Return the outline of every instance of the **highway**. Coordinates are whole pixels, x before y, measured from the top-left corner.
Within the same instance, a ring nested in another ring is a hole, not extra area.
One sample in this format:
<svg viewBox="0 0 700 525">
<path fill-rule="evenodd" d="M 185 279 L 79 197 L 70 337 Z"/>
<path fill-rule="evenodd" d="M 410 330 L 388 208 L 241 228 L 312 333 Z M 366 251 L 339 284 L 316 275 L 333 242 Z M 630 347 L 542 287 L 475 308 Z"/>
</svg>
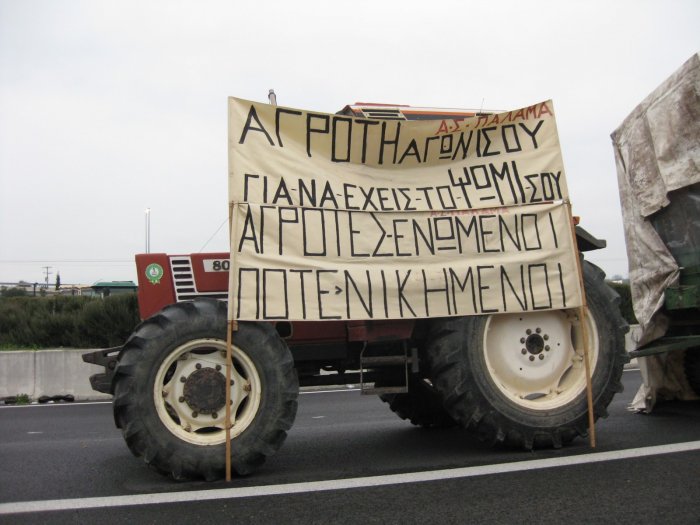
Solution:
<svg viewBox="0 0 700 525">
<path fill-rule="evenodd" d="M 697 501 L 700 494 L 700 402 L 672 402 L 661 405 L 651 416 L 632 414 L 626 409 L 641 381 L 638 370 L 624 372 L 625 391 L 613 400 L 608 418 L 597 422 L 598 446 L 593 450 L 583 438 L 562 449 L 527 452 L 489 448 L 458 429 L 430 430 L 416 428 L 395 416 L 376 396 L 363 396 L 352 390 L 302 393 L 296 422 L 281 450 L 253 475 L 226 482 L 175 482 L 154 472 L 130 454 L 112 420 L 110 403 L 94 403 L 0 407 L 0 523 L 237 523 L 525 523 L 698 523 Z"/>
</svg>

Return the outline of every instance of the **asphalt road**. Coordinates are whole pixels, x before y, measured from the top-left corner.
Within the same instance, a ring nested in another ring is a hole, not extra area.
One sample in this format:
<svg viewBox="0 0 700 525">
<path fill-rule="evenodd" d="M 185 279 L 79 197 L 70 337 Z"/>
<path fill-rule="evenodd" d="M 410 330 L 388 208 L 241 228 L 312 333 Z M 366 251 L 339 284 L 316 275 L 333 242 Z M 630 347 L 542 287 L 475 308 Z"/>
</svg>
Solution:
<svg viewBox="0 0 700 525">
<path fill-rule="evenodd" d="M 697 504 L 700 494 L 700 402 L 662 404 L 651 416 L 631 414 L 626 408 L 640 382 L 638 371 L 627 371 L 624 376 L 625 392 L 617 396 L 610 407 L 610 417 L 597 424 L 598 447 L 592 450 L 583 438 L 562 449 L 522 452 L 489 448 L 457 429 L 429 430 L 416 428 L 394 416 L 378 398 L 353 391 L 301 394 L 296 422 L 280 452 L 250 477 L 234 479 L 233 483 L 174 482 L 154 472 L 130 454 L 112 420 L 110 404 L 81 404 L 19 407 L 0 407 L 0 523 L 224 523 L 451 523 L 699 523 Z"/>
</svg>

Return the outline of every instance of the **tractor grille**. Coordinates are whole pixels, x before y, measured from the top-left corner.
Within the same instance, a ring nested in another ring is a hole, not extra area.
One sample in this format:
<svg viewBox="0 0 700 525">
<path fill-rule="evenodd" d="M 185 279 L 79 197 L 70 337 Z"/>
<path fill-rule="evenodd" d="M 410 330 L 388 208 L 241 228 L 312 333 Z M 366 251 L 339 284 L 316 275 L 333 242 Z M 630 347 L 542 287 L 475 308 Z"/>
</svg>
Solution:
<svg viewBox="0 0 700 525">
<path fill-rule="evenodd" d="M 189 256 L 170 257 L 170 262 L 177 302 L 192 300 L 199 297 L 208 297 L 218 299 L 226 300 L 228 296 L 228 292 L 198 292 L 196 285 L 191 260 Z"/>
</svg>

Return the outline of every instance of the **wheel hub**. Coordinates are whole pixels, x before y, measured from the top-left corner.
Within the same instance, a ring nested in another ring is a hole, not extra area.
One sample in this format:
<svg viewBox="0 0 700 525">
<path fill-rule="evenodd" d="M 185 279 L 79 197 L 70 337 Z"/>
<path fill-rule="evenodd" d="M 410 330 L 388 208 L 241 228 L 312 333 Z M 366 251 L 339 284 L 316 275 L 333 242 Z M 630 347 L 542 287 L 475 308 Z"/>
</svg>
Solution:
<svg viewBox="0 0 700 525">
<path fill-rule="evenodd" d="M 520 338 L 520 342 L 523 346 L 521 350 L 521 354 L 526 357 L 531 362 L 535 361 L 536 357 L 541 361 L 546 358 L 544 352 L 549 352 L 551 347 L 547 342 L 551 337 L 546 333 L 543 333 L 543 331 L 540 327 L 536 327 L 534 331 L 528 327 L 526 330 L 524 336 Z"/>
<path fill-rule="evenodd" d="M 225 404 L 225 397 L 226 381 L 224 376 L 212 367 L 201 368 L 190 375 L 185 381 L 183 394 L 185 401 L 193 411 L 203 414 L 210 414 L 219 411 Z"/>
<path fill-rule="evenodd" d="M 530 354 L 534 355 L 538 355 L 543 351 L 545 346 L 543 337 L 538 334 L 530 334 L 526 339 L 525 345 L 526 349 Z"/>
<path fill-rule="evenodd" d="M 154 399 L 159 417 L 168 430 L 184 441 L 197 445 L 215 445 L 224 443 L 227 414 L 225 397 L 226 383 L 227 346 L 225 341 L 211 338 L 191 339 L 172 351 L 158 368 L 154 383 Z M 244 351 L 234 346 L 232 350 L 230 413 L 229 423 L 232 437 L 240 435 L 252 422 L 260 405 L 261 397 L 260 377 L 252 360 Z"/>
<path fill-rule="evenodd" d="M 579 323 L 574 311 L 531 312 L 526 314 L 503 314 L 490 317 L 484 333 L 484 355 L 489 372 L 496 387 L 514 403 L 527 408 L 543 410 L 560 407 L 575 398 L 585 387 L 583 358 L 577 350 L 580 346 Z M 590 341 L 597 341 L 595 326 L 589 319 Z M 590 354 L 591 362 L 595 363 L 598 348 L 594 345 Z"/>
</svg>

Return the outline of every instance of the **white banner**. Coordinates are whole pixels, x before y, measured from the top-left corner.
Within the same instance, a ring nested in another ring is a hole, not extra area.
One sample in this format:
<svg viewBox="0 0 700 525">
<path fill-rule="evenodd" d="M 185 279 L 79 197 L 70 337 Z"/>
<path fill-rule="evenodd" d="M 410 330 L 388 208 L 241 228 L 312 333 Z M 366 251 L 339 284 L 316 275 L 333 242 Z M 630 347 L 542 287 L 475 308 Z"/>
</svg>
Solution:
<svg viewBox="0 0 700 525">
<path fill-rule="evenodd" d="M 558 309 L 580 306 L 581 298 L 568 209 L 564 204 L 568 196 L 551 101 L 515 111 L 447 123 L 443 121 L 381 121 L 310 112 L 233 99 L 229 99 L 229 198 L 232 206 L 230 308 L 232 318 L 247 320 L 393 319 Z"/>
</svg>

